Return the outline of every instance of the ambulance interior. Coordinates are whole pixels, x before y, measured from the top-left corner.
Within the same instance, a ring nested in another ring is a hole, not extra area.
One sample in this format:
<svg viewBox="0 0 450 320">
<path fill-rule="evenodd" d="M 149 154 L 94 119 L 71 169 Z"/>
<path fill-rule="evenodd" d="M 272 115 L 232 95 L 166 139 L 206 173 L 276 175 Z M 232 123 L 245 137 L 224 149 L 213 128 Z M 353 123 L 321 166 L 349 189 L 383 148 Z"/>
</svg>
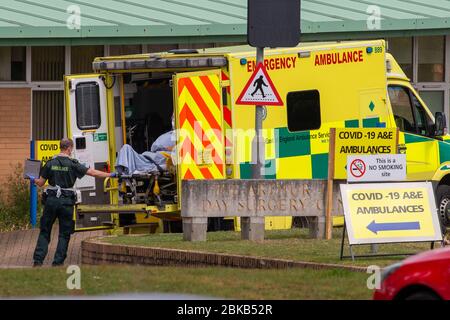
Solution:
<svg viewBox="0 0 450 320">
<path fill-rule="evenodd" d="M 125 131 L 126 141 L 118 146 L 117 164 L 123 164 L 128 167 L 121 171 L 122 176 L 119 182 L 119 203 L 126 204 L 139 204 L 144 203 L 161 207 L 167 204 L 177 203 L 177 188 L 176 169 L 173 163 L 175 140 L 172 121 L 173 113 L 173 93 L 170 84 L 173 74 L 165 73 L 136 73 L 136 74 L 123 74 L 123 104 L 122 109 L 125 115 Z M 169 135 L 173 139 L 166 139 Z M 164 143 L 158 143 L 162 139 Z"/>
<path fill-rule="evenodd" d="M 144 203 L 161 207 L 167 204 L 178 204 L 178 191 L 176 171 L 175 138 L 173 121 L 174 107 L 173 88 L 171 84 L 173 73 L 154 73 L 132 73 L 123 75 L 123 84 L 125 123 L 126 141 L 118 146 L 119 154 L 123 151 L 125 143 L 131 146 L 135 152 L 141 155 L 148 155 L 148 152 L 154 150 L 155 141 L 159 148 L 158 139 L 172 131 L 172 139 L 168 146 L 168 150 L 162 152 L 166 157 L 165 166 L 161 165 L 162 170 L 153 170 L 149 172 L 134 172 L 128 176 L 122 176 L 119 180 L 119 203 L 126 204 L 139 204 Z M 229 230 L 234 230 L 234 219 L 208 218 L 208 231 Z M 171 232 L 182 232 L 181 221 L 174 220 L 167 223 Z M 121 224 L 126 225 L 133 224 L 134 215 L 120 215 Z"/>
<path fill-rule="evenodd" d="M 171 74 L 162 73 L 156 74 L 144 73 L 146 74 L 126 74 L 124 77 L 124 103 L 126 126 L 127 143 L 131 145 L 139 154 L 150 150 L 153 143 L 163 134 L 173 130 L 172 126 L 173 104 L 173 94 L 170 82 L 172 78 Z"/>
</svg>

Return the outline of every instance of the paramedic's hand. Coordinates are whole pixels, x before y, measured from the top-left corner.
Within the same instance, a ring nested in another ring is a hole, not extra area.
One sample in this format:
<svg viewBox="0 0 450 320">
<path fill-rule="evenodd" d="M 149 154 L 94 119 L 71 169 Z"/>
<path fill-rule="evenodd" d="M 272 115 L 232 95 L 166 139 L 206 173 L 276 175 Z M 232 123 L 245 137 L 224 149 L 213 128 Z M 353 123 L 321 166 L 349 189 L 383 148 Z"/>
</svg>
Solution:
<svg viewBox="0 0 450 320">
<path fill-rule="evenodd" d="M 34 177 L 35 176 L 27 175 L 28 179 L 29 179 L 31 184 L 35 184 L 35 182 L 36 178 Z"/>
<path fill-rule="evenodd" d="M 119 178 L 120 177 L 119 173 L 115 172 L 112 172 L 110 175 L 111 178 Z"/>
</svg>

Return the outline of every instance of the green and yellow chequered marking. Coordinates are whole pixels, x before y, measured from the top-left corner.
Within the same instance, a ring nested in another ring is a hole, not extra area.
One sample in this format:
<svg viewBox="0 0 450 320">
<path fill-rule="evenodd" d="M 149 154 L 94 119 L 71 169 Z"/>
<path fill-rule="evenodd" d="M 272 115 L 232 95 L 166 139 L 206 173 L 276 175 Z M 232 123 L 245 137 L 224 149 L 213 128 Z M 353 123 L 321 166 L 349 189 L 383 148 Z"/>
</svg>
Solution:
<svg viewBox="0 0 450 320">
<path fill-rule="evenodd" d="M 266 138 L 266 158 L 265 173 L 264 177 L 267 179 L 327 179 L 328 175 L 328 164 L 329 136 L 330 128 L 356 128 L 361 127 L 366 128 L 385 127 L 385 123 L 381 122 L 379 118 L 368 118 L 361 121 L 357 119 L 340 122 L 325 123 L 319 130 L 296 132 L 291 132 L 286 128 L 276 128 L 272 130 L 267 130 Z M 241 179 L 251 179 L 251 169 L 250 158 L 240 164 Z M 247 153 L 251 156 L 251 150 Z"/>
</svg>

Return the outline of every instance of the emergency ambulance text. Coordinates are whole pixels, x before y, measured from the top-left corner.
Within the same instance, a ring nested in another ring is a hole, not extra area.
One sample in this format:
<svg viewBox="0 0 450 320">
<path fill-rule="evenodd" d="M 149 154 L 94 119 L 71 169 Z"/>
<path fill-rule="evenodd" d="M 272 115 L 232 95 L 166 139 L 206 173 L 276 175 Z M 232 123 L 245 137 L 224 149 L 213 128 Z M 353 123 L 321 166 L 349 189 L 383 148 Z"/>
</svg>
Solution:
<svg viewBox="0 0 450 320">
<path fill-rule="evenodd" d="M 293 56 L 291 57 L 285 57 L 275 58 L 265 59 L 264 63 L 266 70 L 270 70 L 268 71 L 274 70 L 291 69 L 296 67 L 297 57 Z M 247 72 L 251 73 L 255 71 L 256 67 L 256 62 L 254 61 L 249 61 L 247 64 Z"/>
<path fill-rule="evenodd" d="M 363 56 L 363 50 L 357 51 L 352 51 L 340 53 L 333 53 L 317 54 L 315 58 L 315 66 L 330 65 L 334 64 L 355 63 L 362 62 L 364 61 Z"/>
</svg>

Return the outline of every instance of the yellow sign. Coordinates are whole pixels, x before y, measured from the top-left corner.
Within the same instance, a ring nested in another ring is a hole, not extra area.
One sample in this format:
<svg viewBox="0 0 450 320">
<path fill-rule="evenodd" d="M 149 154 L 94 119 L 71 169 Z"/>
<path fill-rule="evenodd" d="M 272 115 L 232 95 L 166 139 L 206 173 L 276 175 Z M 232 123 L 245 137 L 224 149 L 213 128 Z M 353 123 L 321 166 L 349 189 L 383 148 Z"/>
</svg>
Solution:
<svg viewBox="0 0 450 320">
<path fill-rule="evenodd" d="M 353 129 L 345 128 L 336 128 L 335 143 L 335 170 L 334 179 L 347 179 L 347 172 L 346 168 L 348 155 L 367 154 L 397 154 L 397 128 L 391 128 L 387 129 L 383 128 L 357 128 Z"/>
<path fill-rule="evenodd" d="M 425 183 L 351 184 L 341 184 L 341 192 L 344 209 L 346 227 L 348 231 L 350 244 L 405 242 L 442 241 L 442 235 L 431 183 Z"/>
<path fill-rule="evenodd" d="M 56 155 L 60 153 L 59 142 L 60 141 L 36 141 L 36 155 L 35 160 L 38 160 L 42 162 L 42 166 L 44 166 L 46 162 L 50 160 Z"/>
</svg>

